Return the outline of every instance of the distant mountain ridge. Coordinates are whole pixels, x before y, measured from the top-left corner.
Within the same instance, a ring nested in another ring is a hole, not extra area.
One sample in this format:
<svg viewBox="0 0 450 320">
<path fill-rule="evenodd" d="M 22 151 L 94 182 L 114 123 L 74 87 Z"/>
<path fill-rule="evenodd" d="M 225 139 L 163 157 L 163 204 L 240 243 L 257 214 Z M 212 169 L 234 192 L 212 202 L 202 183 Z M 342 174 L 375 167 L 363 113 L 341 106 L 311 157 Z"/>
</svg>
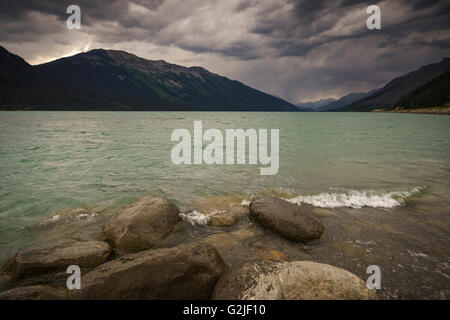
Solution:
<svg viewBox="0 0 450 320">
<path fill-rule="evenodd" d="M 394 108 L 396 104 L 401 98 L 420 86 L 437 77 L 450 69 L 450 58 L 445 58 L 439 62 L 420 67 L 420 68 L 405 75 L 395 78 L 387 84 L 370 95 L 364 98 L 354 102 L 342 108 L 341 111 L 370 111 L 376 109 L 385 109 L 389 110 Z"/>
<path fill-rule="evenodd" d="M 342 108 L 350 104 L 355 101 L 362 99 L 374 93 L 377 89 L 373 89 L 372 91 L 366 92 L 351 93 L 344 96 L 338 99 L 332 98 L 319 100 L 317 101 L 301 103 L 296 105 L 300 111 L 312 111 L 316 112 L 325 111 L 337 111 Z"/>
<path fill-rule="evenodd" d="M 0 110 L 151 110 L 174 111 L 190 110 L 201 111 L 371 111 L 375 109 L 390 110 L 396 108 L 419 108 L 440 103 L 447 104 L 449 94 L 447 73 L 450 69 L 450 58 L 445 58 L 439 62 L 421 67 L 414 71 L 394 79 L 383 87 L 368 92 L 348 94 L 337 100 L 333 98 L 301 103 L 295 106 L 278 97 L 261 92 L 242 83 L 210 72 L 202 67 L 185 67 L 168 63 L 163 60 L 148 60 L 124 51 L 96 49 L 36 66 L 32 66 L 20 57 L 9 52 L 0 45 Z"/>
<path fill-rule="evenodd" d="M 322 99 L 317 101 L 303 102 L 296 105 L 299 110 L 304 111 L 315 111 L 321 107 L 337 100 L 333 98 L 329 98 L 327 99 Z"/>
<path fill-rule="evenodd" d="M 450 88 L 448 84 L 448 73 L 450 70 L 450 58 L 444 58 L 439 62 L 423 66 L 414 71 L 395 78 L 383 87 L 379 89 L 374 89 L 368 92 L 362 93 L 351 93 L 336 100 L 324 104 L 323 102 L 331 99 L 325 99 L 314 102 L 304 103 L 296 106 L 302 111 L 371 111 L 376 109 L 385 110 L 391 110 L 395 108 L 415 108 L 432 107 L 444 105 L 449 102 Z"/>
<path fill-rule="evenodd" d="M 351 93 L 344 96 L 340 98 L 335 101 L 328 104 L 322 107 L 319 111 L 329 111 L 334 110 L 332 111 L 338 110 L 356 101 L 360 100 L 373 94 L 377 89 L 373 89 L 373 90 L 366 92 L 361 92 Z"/>
<path fill-rule="evenodd" d="M 281 99 L 247 86 L 238 81 L 232 80 L 210 72 L 201 67 L 183 67 L 160 60 L 148 60 L 123 51 L 97 49 L 32 67 L 21 58 L 0 47 L 0 91 L 7 94 L 0 97 L 0 109 L 6 109 L 109 110 L 200 110 L 227 111 L 296 111 L 295 106 Z M 28 98 L 24 98 L 23 92 L 27 92 Z"/>
</svg>

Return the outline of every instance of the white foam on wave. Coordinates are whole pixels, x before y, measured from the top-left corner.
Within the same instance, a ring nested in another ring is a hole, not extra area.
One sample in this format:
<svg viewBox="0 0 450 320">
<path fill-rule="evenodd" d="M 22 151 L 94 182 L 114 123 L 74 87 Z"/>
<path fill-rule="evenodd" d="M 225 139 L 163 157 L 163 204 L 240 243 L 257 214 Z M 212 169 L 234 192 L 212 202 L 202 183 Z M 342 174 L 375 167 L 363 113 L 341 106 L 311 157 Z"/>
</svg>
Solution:
<svg viewBox="0 0 450 320">
<path fill-rule="evenodd" d="M 301 195 L 287 200 L 292 203 L 299 204 L 304 203 L 323 208 L 334 208 L 343 207 L 360 208 L 364 207 L 383 208 L 390 208 L 403 205 L 406 199 L 414 194 L 419 192 L 425 188 L 417 187 L 409 191 L 395 191 L 382 193 L 370 190 L 364 191 L 351 190 L 345 193 L 322 193 L 315 195 Z"/>
<path fill-rule="evenodd" d="M 59 220 L 61 216 L 62 215 L 55 215 L 50 218 L 46 219 L 41 222 L 41 224 L 46 224 L 55 222 Z"/>
<path fill-rule="evenodd" d="M 244 199 L 243 201 L 242 199 L 241 206 L 244 207 L 248 207 L 250 206 L 251 200 L 248 200 Z"/>
<path fill-rule="evenodd" d="M 180 215 L 184 221 L 185 221 L 193 225 L 197 224 L 198 225 L 205 226 L 209 221 L 209 217 L 206 215 L 196 210 L 191 211 L 193 212 L 184 213 L 180 213 Z"/>
<path fill-rule="evenodd" d="M 80 219 L 92 217 L 97 217 L 98 215 L 97 213 L 87 214 L 83 213 L 85 214 L 79 214 L 75 217 L 78 219 Z"/>
<path fill-rule="evenodd" d="M 221 210 L 215 209 L 210 213 L 209 214 L 210 216 L 226 212 L 225 210 Z"/>
<path fill-rule="evenodd" d="M 51 217 L 42 221 L 41 224 L 44 224 L 59 223 L 62 221 L 69 221 L 78 220 L 91 219 L 95 218 L 99 216 L 98 214 L 94 212 L 90 213 L 77 213 L 77 209 L 73 210 L 68 213 L 65 213 L 54 215 Z"/>
<path fill-rule="evenodd" d="M 250 196 L 242 200 L 241 205 L 240 203 L 241 207 L 245 207 L 248 208 L 253 200 L 255 199 L 255 195 L 251 194 Z"/>
</svg>

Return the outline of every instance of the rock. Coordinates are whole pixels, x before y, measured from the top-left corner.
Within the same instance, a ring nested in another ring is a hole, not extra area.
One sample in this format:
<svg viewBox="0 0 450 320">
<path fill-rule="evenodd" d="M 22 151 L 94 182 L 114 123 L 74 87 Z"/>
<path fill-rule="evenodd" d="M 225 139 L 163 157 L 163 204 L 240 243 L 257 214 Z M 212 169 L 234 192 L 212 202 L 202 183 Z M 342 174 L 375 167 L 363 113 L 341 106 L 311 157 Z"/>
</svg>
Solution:
<svg viewBox="0 0 450 320">
<path fill-rule="evenodd" d="M 225 250 L 227 250 L 237 246 L 239 246 L 239 242 L 230 235 L 231 234 L 227 232 L 223 232 L 221 233 L 217 233 L 207 236 L 200 241 L 208 243 L 212 245 L 221 253 Z"/>
<path fill-rule="evenodd" d="M 252 238 L 261 236 L 265 233 L 264 232 L 263 228 L 259 227 L 259 225 L 252 223 L 246 223 L 241 226 L 236 230 L 228 233 L 233 237 L 233 238 L 241 242 L 243 242 L 247 241 Z"/>
<path fill-rule="evenodd" d="M 229 271 L 219 280 L 215 288 L 212 298 L 222 300 L 313 300 L 327 299 L 332 300 L 358 300 L 377 299 L 376 292 L 367 288 L 366 283 L 350 272 L 330 265 L 306 261 L 282 262 L 271 262 L 266 261 L 258 263 L 251 263 Z"/>
<path fill-rule="evenodd" d="M 74 290 L 73 294 L 75 299 L 209 299 L 217 281 L 226 270 L 226 266 L 216 249 L 210 244 L 196 242 L 171 248 L 155 249 L 127 255 L 99 266 L 81 278 L 81 290 Z"/>
<path fill-rule="evenodd" d="M 106 261 L 110 255 L 111 249 L 110 245 L 105 242 L 96 240 L 75 238 L 73 239 L 63 239 L 47 244 L 40 245 L 21 251 L 9 259 L 3 266 L 1 271 L 16 280 L 21 278 L 39 273 L 54 272 L 65 271 L 69 265 L 77 265 L 81 268 L 87 268 L 96 266 Z"/>
<path fill-rule="evenodd" d="M 235 206 L 228 210 L 210 216 L 209 219 L 209 225 L 213 226 L 224 227 L 228 227 L 234 225 L 247 214 L 248 214 L 248 210 L 247 208 L 239 207 Z"/>
<path fill-rule="evenodd" d="M 285 261 L 286 257 L 284 253 L 280 251 L 275 249 L 265 248 L 257 248 L 256 250 L 256 254 L 259 259 L 264 260 L 272 260 Z"/>
<path fill-rule="evenodd" d="M 149 249 L 156 246 L 168 235 L 169 235 L 180 220 L 179 213 L 179 209 L 172 203 L 164 198 L 149 196 L 141 198 L 117 212 L 104 227 L 99 238 L 112 243 L 114 247 L 120 251 L 129 252 L 136 252 Z"/>
<path fill-rule="evenodd" d="M 303 211 L 301 207 L 284 200 L 266 196 L 255 199 L 250 205 L 250 213 L 253 218 L 265 227 L 274 231 L 278 232 L 288 239 L 292 240 L 305 242 L 315 240 L 320 238 L 324 230 L 324 226 L 318 221 Z"/>
<path fill-rule="evenodd" d="M 26 287 L 19 287 L 5 291 L 0 293 L 0 300 L 61 300 L 65 299 L 66 292 L 62 290 L 58 290 L 47 286 L 28 286 Z"/>
<path fill-rule="evenodd" d="M 317 208 L 317 207 L 310 206 L 311 208 L 311 212 L 315 215 L 326 217 L 335 216 L 337 215 L 332 212 L 332 211 L 321 208 Z M 303 203 L 302 205 L 304 205 Z"/>
</svg>

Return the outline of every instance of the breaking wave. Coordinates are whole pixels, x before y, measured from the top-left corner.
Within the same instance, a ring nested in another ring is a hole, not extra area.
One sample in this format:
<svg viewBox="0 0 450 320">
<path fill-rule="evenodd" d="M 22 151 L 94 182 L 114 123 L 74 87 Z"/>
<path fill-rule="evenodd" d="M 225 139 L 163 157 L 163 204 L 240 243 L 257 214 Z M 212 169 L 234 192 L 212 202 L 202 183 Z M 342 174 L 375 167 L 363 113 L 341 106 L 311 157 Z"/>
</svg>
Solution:
<svg viewBox="0 0 450 320">
<path fill-rule="evenodd" d="M 301 195 L 287 200 L 292 203 L 298 204 L 305 203 L 316 207 L 327 208 L 349 207 L 354 208 L 370 207 L 377 208 L 390 208 L 403 205 L 406 199 L 425 190 L 427 188 L 417 187 L 409 191 L 395 191 L 382 193 L 370 190 L 364 191 L 351 190 L 345 193 L 322 193 L 315 195 Z"/>
<path fill-rule="evenodd" d="M 205 226 L 209 221 L 209 217 L 206 215 L 196 210 L 191 211 L 193 212 L 184 213 L 180 213 L 180 215 L 184 221 L 188 222 L 192 225 L 198 225 Z"/>
<path fill-rule="evenodd" d="M 332 193 L 322 193 L 310 195 L 301 195 L 291 198 L 279 197 L 297 205 L 306 204 L 322 208 L 338 208 L 342 207 L 353 208 L 361 208 L 365 207 L 380 208 L 391 208 L 403 205 L 408 197 L 416 196 L 427 191 L 428 187 L 416 187 L 406 191 L 394 191 L 386 192 L 370 190 L 361 191 L 357 190 L 350 190 L 340 193 L 336 192 Z M 197 210 L 189 211 L 191 212 L 180 213 L 180 217 L 185 221 L 193 225 L 205 226 L 209 223 L 210 217 L 218 213 L 226 212 L 223 210 L 214 209 L 210 210 L 205 213 Z M 256 198 L 255 194 L 241 200 L 240 206 L 248 208 L 252 201 Z"/>
</svg>

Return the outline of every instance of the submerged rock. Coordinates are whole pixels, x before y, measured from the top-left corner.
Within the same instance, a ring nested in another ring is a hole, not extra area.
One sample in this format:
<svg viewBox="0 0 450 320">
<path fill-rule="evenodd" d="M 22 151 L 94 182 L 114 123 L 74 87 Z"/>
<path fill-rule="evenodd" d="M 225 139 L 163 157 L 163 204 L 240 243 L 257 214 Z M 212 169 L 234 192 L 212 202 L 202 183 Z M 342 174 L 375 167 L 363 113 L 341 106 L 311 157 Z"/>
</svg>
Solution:
<svg viewBox="0 0 450 320">
<path fill-rule="evenodd" d="M 220 300 L 234 300 L 238 299 L 247 300 L 320 300 L 324 299 L 339 300 L 358 300 L 377 299 L 376 292 L 368 289 L 365 283 L 355 275 L 345 270 L 330 265 L 306 261 L 282 262 L 271 262 L 266 261 L 258 263 L 251 263 L 229 271 L 219 280 L 215 288 L 212 298 Z"/>
<path fill-rule="evenodd" d="M 155 249 L 127 255 L 99 266 L 81 278 L 81 290 L 76 290 L 72 297 L 76 299 L 209 299 L 214 288 L 216 282 L 226 270 L 226 266 L 215 247 L 209 244 L 196 242 L 171 248 Z"/>
<path fill-rule="evenodd" d="M 320 238 L 324 230 L 324 226 L 317 220 L 304 211 L 301 207 L 278 198 L 265 196 L 255 199 L 250 205 L 250 213 L 253 218 L 265 227 L 274 231 L 278 232 L 288 239 L 292 240 L 305 242 L 315 240 Z"/>
<path fill-rule="evenodd" d="M 284 253 L 278 250 L 269 248 L 257 248 L 256 251 L 256 256 L 261 260 L 270 260 L 285 261 L 286 257 Z"/>
<path fill-rule="evenodd" d="M 239 246 L 240 244 L 230 233 L 226 232 L 223 232 L 219 233 L 215 233 L 208 236 L 202 239 L 201 242 L 205 242 L 210 244 L 213 245 L 221 254 L 224 250 L 228 250 L 235 247 Z"/>
<path fill-rule="evenodd" d="M 66 292 L 62 290 L 58 290 L 47 286 L 27 286 L 25 287 L 19 287 L 5 291 L 0 293 L 0 300 L 62 300 L 66 298 Z"/>
<path fill-rule="evenodd" d="M 72 239 L 63 239 L 47 244 L 40 245 L 21 251 L 6 261 L 1 270 L 5 274 L 10 276 L 15 280 L 40 273 L 65 271 L 69 265 L 77 265 L 81 268 L 87 268 L 96 266 L 106 261 L 111 253 L 111 248 L 108 243 L 101 241 L 89 239 L 81 239 L 76 238 Z"/>
<path fill-rule="evenodd" d="M 233 226 L 249 212 L 247 208 L 239 207 L 235 206 L 222 212 L 214 214 L 209 217 L 209 221 L 208 224 L 212 226 L 225 227 Z"/>
<path fill-rule="evenodd" d="M 104 227 L 99 238 L 112 243 L 114 247 L 120 251 L 131 252 L 136 252 L 149 249 L 158 245 L 165 237 L 171 233 L 173 229 L 180 220 L 179 209 L 172 203 L 168 200 L 164 198 L 150 196 L 146 196 L 141 198 L 117 212 Z"/>
</svg>

